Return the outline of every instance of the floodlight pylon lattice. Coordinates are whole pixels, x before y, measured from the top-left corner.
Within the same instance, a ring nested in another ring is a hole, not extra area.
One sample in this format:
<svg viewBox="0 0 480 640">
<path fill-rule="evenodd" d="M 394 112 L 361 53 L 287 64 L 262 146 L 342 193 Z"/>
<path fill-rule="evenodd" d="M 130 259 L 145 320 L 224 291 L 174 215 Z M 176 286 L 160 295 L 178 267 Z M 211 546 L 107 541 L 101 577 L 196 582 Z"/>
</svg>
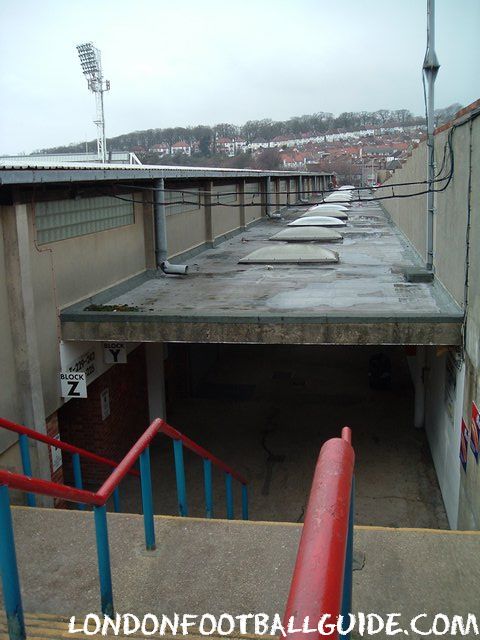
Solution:
<svg viewBox="0 0 480 640">
<path fill-rule="evenodd" d="M 83 73 L 87 80 L 89 90 L 95 94 L 96 106 L 96 118 L 94 122 L 97 127 L 97 153 L 100 160 L 104 163 L 107 155 L 106 150 L 105 123 L 103 94 L 110 89 L 110 81 L 104 80 L 101 62 L 101 52 L 90 42 L 76 46 L 77 49 Z"/>
</svg>

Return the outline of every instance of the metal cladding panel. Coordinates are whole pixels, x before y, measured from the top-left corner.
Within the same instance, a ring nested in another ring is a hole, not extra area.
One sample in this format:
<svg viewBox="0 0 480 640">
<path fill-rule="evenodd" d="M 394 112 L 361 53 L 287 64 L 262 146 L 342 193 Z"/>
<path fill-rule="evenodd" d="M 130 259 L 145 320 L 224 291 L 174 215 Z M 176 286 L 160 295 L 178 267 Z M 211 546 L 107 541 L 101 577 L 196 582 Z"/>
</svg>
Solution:
<svg viewBox="0 0 480 640">
<path fill-rule="evenodd" d="M 322 213 L 329 217 L 333 217 L 342 220 L 348 220 L 348 214 L 344 211 L 337 210 L 333 209 L 333 210 L 316 211 L 310 210 L 305 213 L 300 217 L 305 218 L 314 216 L 315 213 L 322 214 Z"/>
<path fill-rule="evenodd" d="M 345 226 L 345 222 L 334 217 L 320 216 L 311 216 L 309 217 L 302 217 L 295 220 L 291 222 L 286 226 L 290 227 L 307 226 L 330 227 L 341 227 Z"/>
<path fill-rule="evenodd" d="M 271 263 L 284 264 L 315 263 L 334 263 L 338 262 L 338 253 L 315 245 L 295 244 L 289 245 L 281 245 L 265 247 L 258 249 L 245 257 L 239 260 L 239 264 L 273 264 Z"/>
<path fill-rule="evenodd" d="M 343 240 L 342 235 L 330 228 L 320 227 L 292 227 L 283 230 L 269 238 L 270 241 L 299 242 L 338 242 Z"/>
</svg>

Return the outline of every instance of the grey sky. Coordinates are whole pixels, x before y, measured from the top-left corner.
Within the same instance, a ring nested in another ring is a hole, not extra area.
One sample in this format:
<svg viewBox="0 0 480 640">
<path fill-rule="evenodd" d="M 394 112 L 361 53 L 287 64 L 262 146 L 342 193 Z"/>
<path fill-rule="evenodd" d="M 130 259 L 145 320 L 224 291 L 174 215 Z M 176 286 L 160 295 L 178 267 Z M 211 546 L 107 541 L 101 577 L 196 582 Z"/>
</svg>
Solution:
<svg viewBox="0 0 480 640">
<path fill-rule="evenodd" d="M 282 119 L 306 113 L 408 108 L 416 114 L 424 113 L 420 70 L 425 50 L 426 0 L 241 0 L 181 0 L 0 0 L 0 65 L 2 80 L 2 115 L 0 127 L 0 153 L 16 153 L 95 137 L 93 95 L 88 92 L 74 45 L 91 40 L 101 50 L 105 76 L 113 87 L 106 97 L 107 136 L 148 128 L 229 122 L 240 124 L 249 119 Z M 467 104 L 480 97 L 478 62 L 480 55 L 480 0 L 436 0 L 437 52 L 441 66 L 437 81 L 437 107 L 457 102 Z"/>
</svg>

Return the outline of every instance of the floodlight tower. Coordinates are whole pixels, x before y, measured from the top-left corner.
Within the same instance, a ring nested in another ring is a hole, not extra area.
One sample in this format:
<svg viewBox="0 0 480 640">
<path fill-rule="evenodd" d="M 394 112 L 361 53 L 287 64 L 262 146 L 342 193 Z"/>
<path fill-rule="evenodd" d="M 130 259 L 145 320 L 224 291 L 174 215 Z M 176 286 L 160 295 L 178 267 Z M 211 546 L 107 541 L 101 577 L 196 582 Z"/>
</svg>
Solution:
<svg viewBox="0 0 480 640">
<path fill-rule="evenodd" d="M 106 148 L 105 127 L 104 110 L 103 93 L 111 88 L 109 80 L 104 80 L 101 63 L 101 53 L 99 49 L 95 48 L 91 42 L 76 46 L 79 56 L 82 70 L 88 82 L 88 88 L 95 94 L 96 104 L 96 118 L 94 121 L 97 127 L 97 153 L 100 160 L 104 163 L 106 162 Z"/>
</svg>

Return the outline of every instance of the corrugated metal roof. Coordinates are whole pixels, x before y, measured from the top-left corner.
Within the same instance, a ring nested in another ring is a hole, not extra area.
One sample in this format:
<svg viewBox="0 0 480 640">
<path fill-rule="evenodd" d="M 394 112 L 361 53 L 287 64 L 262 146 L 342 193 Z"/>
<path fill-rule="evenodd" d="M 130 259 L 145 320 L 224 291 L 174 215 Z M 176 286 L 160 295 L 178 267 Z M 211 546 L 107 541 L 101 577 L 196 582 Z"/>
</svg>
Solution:
<svg viewBox="0 0 480 640">
<path fill-rule="evenodd" d="M 42 162 L 25 159 L 20 161 L 3 162 L 0 166 L 0 184 L 25 184 L 55 182 L 99 181 L 115 179 L 136 179 L 214 177 L 251 177 L 284 176 L 297 176 L 300 172 L 288 171 L 267 171 L 248 169 L 238 169 L 203 167 L 194 167 L 159 165 L 128 165 L 88 163 L 66 163 Z M 302 174 L 303 176 L 314 175 L 324 175 L 329 176 L 333 174 L 312 172 Z"/>
</svg>

